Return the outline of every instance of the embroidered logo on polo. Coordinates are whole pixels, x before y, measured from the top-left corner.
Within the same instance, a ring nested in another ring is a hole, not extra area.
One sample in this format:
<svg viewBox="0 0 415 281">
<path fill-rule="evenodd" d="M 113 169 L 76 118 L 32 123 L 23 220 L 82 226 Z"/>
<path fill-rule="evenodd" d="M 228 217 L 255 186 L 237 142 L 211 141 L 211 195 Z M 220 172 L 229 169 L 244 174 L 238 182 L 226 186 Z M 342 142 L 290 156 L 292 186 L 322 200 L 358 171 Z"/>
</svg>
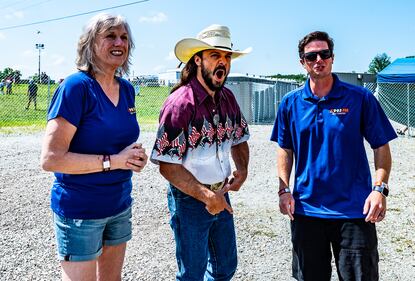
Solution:
<svg viewBox="0 0 415 281">
<path fill-rule="evenodd" d="M 164 124 L 160 124 L 160 127 L 157 133 L 157 138 L 155 144 L 155 148 L 157 152 L 158 156 L 167 154 L 172 157 L 176 156 L 181 160 L 187 148 L 187 143 L 191 149 L 195 149 L 199 146 L 204 147 L 207 145 L 210 146 L 215 143 L 220 144 L 228 140 L 230 141 L 234 138 L 238 140 L 246 134 L 249 134 L 246 120 L 242 117 L 240 124 L 235 124 L 233 127 L 231 119 L 227 116 L 224 123 L 217 121 L 217 128 L 205 118 L 204 116 L 200 131 L 194 124 L 189 124 L 187 132 L 187 140 L 184 130 L 181 130 L 177 137 L 170 142 L 170 134 L 166 132 Z"/>
<path fill-rule="evenodd" d="M 330 113 L 333 115 L 344 115 L 348 113 L 349 112 L 349 108 L 332 108 L 334 109 L 330 109 Z"/>
<path fill-rule="evenodd" d="M 136 112 L 136 108 L 134 107 L 130 108 L 128 108 L 128 112 L 131 114 L 135 114 Z"/>
</svg>

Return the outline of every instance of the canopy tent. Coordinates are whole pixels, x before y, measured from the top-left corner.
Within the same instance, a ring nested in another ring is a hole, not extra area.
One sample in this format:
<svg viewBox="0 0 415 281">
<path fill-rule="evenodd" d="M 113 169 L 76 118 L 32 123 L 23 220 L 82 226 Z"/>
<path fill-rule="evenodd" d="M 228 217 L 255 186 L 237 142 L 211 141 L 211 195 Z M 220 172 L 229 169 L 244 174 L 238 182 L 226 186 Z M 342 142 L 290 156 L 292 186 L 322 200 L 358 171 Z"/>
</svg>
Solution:
<svg viewBox="0 0 415 281">
<path fill-rule="evenodd" d="M 415 127 L 415 58 L 401 58 L 396 60 L 383 70 L 377 74 L 378 90 L 378 98 L 389 119 L 407 126 L 408 127 Z"/>
<path fill-rule="evenodd" d="M 380 72 L 377 75 L 377 79 L 378 83 L 415 83 L 415 58 L 399 58 L 392 63 Z"/>
</svg>

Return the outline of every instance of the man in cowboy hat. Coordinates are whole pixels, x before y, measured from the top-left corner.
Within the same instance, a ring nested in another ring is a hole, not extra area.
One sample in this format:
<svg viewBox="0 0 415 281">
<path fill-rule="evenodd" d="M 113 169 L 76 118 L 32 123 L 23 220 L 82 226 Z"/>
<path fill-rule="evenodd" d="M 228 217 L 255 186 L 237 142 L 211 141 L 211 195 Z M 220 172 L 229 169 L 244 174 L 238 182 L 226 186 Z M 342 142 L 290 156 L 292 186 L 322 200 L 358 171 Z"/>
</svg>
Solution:
<svg viewBox="0 0 415 281">
<path fill-rule="evenodd" d="M 169 181 L 168 204 L 171 215 L 170 223 L 174 233 L 176 244 L 176 255 L 178 267 L 177 280 L 230 280 L 234 274 L 237 266 L 237 255 L 233 213 L 228 194 L 229 190 L 238 191 L 247 177 L 249 157 L 249 151 L 247 143 L 249 136 L 248 127 L 232 92 L 223 86 L 229 73 L 232 59 L 246 54 L 250 50 L 240 51 L 233 50 L 228 26 L 211 25 L 199 33 L 196 39 L 192 38 L 183 39 L 176 44 L 175 51 L 176 56 L 185 66 L 181 73 L 181 80 L 172 90 L 171 94 L 165 102 L 160 113 L 160 124 L 151 157 L 152 162 L 160 165 L 160 173 Z M 235 164 L 236 169 L 231 177 L 230 153 Z"/>
</svg>

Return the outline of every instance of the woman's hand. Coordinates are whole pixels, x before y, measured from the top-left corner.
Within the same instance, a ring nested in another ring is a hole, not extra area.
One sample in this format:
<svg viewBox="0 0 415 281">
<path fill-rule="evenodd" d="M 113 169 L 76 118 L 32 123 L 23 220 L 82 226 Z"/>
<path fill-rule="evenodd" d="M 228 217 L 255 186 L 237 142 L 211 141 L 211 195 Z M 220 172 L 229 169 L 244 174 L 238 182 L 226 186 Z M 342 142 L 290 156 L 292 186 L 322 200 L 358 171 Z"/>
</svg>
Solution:
<svg viewBox="0 0 415 281">
<path fill-rule="evenodd" d="M 126 170 L 131 170 L 136 172 L 140 172 L 144 168 L 147 163 L 148 157 L 141 143 L 132 143 L 132 144 L 123 149 L 121 152 L 111 157 L 117 162 L 115 167 Z"/>
</svg>

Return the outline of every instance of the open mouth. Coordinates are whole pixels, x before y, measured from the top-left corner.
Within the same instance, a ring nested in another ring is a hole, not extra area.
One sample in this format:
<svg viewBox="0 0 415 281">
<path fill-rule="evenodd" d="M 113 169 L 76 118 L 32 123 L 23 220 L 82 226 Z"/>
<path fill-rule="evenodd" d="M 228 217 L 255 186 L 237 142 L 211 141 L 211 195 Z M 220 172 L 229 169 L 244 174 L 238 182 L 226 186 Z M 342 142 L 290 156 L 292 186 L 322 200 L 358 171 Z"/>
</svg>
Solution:
<svg viewBox="0 0 415 281">
<path fill-rule="evenodd" d="M 223 79 L 221 78 L 225 75 L 225 71 L 223 69 L 219 69 L 217 70 L 216 70 L 214 74 L 218 79 Z"/>
<path fill-rule="evenodd" d="M 115 56 L 122 56 L 123 54 L 123 52 L 118 50 L 113 50 L 115 51 L 111 51 L 111 54 Z"/>
</svg>

